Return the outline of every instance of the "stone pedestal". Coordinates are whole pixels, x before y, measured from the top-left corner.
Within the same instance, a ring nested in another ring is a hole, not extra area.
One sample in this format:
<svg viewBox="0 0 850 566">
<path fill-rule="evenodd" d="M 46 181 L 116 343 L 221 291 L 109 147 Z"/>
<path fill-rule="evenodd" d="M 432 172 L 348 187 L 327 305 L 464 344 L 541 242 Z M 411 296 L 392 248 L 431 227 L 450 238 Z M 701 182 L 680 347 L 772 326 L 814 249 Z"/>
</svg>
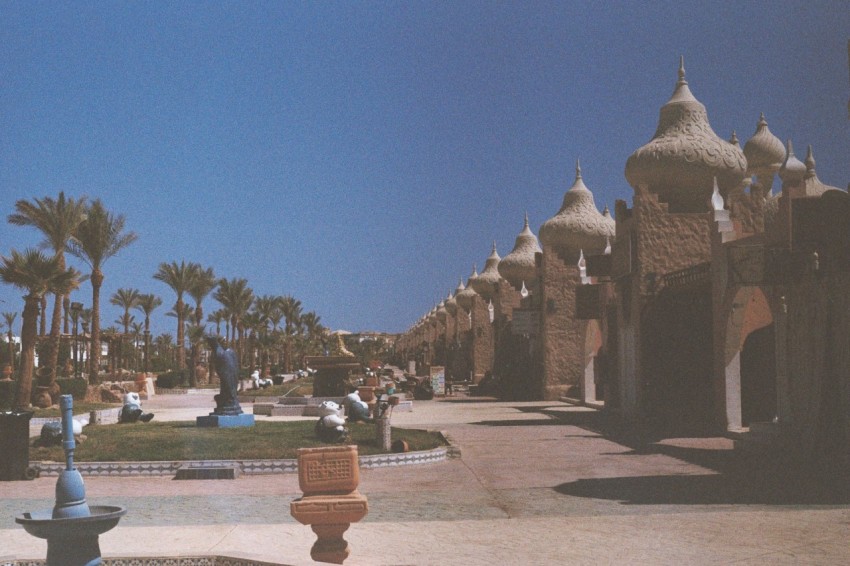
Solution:
<svg viewBox="0 0 850 566">
<path fill-rule="evenodd" d="M 318 537 L 311 550 L 311 556 L 315 561 L 340 564 L 350 555 L 351 550 L 343 535 L 351 523 L 361 520 L 368 512 L 368 500 L 355 489 L 359 483 L 359 468 L 357 447 L 353 446 L 298 449 L 299 485 L 304 493 L 303 497 L 291 502 L 291 515 L 302 524 L 309 525 Z"/>
<path fill-rule="evenodd" d="M 391 447 L 391 432 L 390 419 L 386 417 L 375 419 L 376 429 L 376 439 L 379 446 L 381 446 L 383 451 L 389 451 Z"/>
<path fill-rule="evenodd" d="M 254 426 L 255 422 L 253 414 L 247 414 L 243 413 L 238 415 L 224 415 L 210 414 L 206 416 L 202 416 L 196 417 L 196 425 L 199 427 L 206 427 L 229 428 Z"/>
</svg>

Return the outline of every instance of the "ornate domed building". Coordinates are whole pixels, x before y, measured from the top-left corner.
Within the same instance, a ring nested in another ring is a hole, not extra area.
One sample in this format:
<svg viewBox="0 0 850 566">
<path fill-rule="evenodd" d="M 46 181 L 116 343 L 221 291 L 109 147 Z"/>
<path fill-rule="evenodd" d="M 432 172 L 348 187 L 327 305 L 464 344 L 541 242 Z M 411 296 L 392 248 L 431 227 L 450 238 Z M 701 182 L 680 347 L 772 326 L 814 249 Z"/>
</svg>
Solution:
<svg viewBox="0 0 850 566">
<path fill-rule="evenodd" d="M 538 275 L 535 255 L 542 252 L 537 238 L 530 229 L 527 215 L 526 213 L 523 229 L 517 237 L 513 250 L 501 260 L 498 266 L 499 274 L 513 286 L 518 291 L 532 286 Z"/>
<path fill-rule="evenodd" d="M 657 129 L 650 142 L 636 150 L 627 160 L 625 171 L 626 179 L 635 190 L 645 189 L 657 195 L 660 201 L 668 204 L 670 212 L 701 212 L 706 210 L 712 193 L 715 177 L 720 188 L 721 195 L 725 197 L 742 182 L 747 170 L 747 160 L 739 147 L 718 137 L 710 125 L 705 107 L 692 94 L 685 76 L 683 57 L 680 62 L 678 82 L 670 99 L 661 109 Z"/>
<path fill-rule="evenodd" d="M 576 318 L 576 294 L 583 281 L 579 261 L 590 255 L 601 255 L 614 240 L 615 222 L 597 209 L 591 192 L 584 183 L 580 166 L 577 161 L 575 181 L 564 196 L 561 208 L 555 216 L 544 222 L 539 231 L 543 249 L 539 281 L 541 297 L 541 339 L 543 371 L 540 395 L 545 399 L 557 399 L 564 396 L 581 398 L 588 389 L 586 379 L 588 367 L 592 377 L 593 371 L 592 360 L 596 352 L 597 340 L 592 340 L 594 351 L 587 353 L 587 342 L 591 324 L 587 321 Z"/>
</svg>

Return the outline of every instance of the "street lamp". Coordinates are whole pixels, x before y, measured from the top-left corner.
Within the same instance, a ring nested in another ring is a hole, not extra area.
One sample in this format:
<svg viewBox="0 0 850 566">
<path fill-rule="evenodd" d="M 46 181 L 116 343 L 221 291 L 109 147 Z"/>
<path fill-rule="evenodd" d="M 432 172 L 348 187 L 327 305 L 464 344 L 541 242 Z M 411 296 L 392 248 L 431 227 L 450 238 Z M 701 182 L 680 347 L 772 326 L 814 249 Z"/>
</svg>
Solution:
<svg viewBox="0 0 850 566">
<path fill-rule="evenodd" d="M 73 330 L 74 346 L 73 352 L 74 360 L 74 376 L 79 378 L 79 357 L 78 334 L 78 321 L 83 307 L 82 303 L 76 302 L 72 302 L 70 306 L 71 315 L 74 326 Z"/>
</svg>

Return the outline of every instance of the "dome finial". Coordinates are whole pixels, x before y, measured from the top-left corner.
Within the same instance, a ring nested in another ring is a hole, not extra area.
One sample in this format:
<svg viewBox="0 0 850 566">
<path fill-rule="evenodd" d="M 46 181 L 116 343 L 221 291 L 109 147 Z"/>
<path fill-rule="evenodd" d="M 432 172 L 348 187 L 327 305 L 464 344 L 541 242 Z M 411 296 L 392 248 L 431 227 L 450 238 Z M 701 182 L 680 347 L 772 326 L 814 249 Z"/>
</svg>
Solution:
<svg viewBox="0 0 850 566">
<path fill-rule="evenodd" d="M 740 144 L 735 130 L 733 130 L 732 133 L 729 143 L 730 143 L 735 146 L 740 147 Z"/>
<path fill-rule="evenodd" d="M 523 229 L 528 229 L 529 227 L 528 213 L 526 210 L 524 220 L 524 225 Z"/>
<path fill-rule="evenodd" d="M 716 175 L 713 181 L 713 190 L 711 200 L 712 207 L 714 211 L 720 211 L 724 210 L 725 203 L 723 198 L 719 191 L 719 187 L 718 185 Z"/>
<path fill-rule="evenodd" d="M 497 251 L 496 241 L 494 238 L 492 246 L 491 254 L 495 254 Z"/>
<path fill-rule="evenodd" d="M 813 154 L 812 146 L 810 143 L 808 146 L 806 160 L 805 158 L 806 172 L 806 178 L 810 178 L 816 176 L 815 167 L 816 163 Z"/>
<path fill-rule="evenodd" d="M 580 161 L 579 159 L 576 159 L 576 180 L 578 180 L 582 178 L 581 172 Z"/>
<path fill-rule="evenodd" d="M 682 54 L 680 57 L 680 63 L 678 71 L 678 83 L 676 84 L 683 85 L 688 85 L 687 81 L 685 77 L 684 57 Z"/>
<path fill-rule="evenodd" d="M 761 125 L 767 126 L 767 122 L 765 118 L 764 112 L 760 112 L 760 117 L 758 122 L 758 126 L 763 126 Z"/>
</svg>

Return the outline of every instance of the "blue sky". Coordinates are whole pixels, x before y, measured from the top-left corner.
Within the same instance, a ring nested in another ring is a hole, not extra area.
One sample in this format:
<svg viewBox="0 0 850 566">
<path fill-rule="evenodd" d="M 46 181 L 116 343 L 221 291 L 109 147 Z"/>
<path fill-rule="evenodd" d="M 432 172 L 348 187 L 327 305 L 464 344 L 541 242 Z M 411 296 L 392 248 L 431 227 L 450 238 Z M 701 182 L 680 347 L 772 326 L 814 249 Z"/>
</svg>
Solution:
<svg viewBox="0 0 850 566">
<path fill-rule="evenodd" d="M 684 55 L 691 91 L 706 106 L 713 129 L 725 139 L 736 129 L 742 144 L 754 133 L 760 111 L 781 139 L 793 138 L 798 156 L 812 143 L 821 181 L 844 188 L 850 181 L 850 136 L 847 43 L 850 33 L 850 2 L 321 2 L 0 2 L 0 212 L 8 216 L 17 200 L 65 194 L 102 199 L 110 210 L 125 214 L 139 241 L 105 264 L 104 299 L 121 286 L 156 293 L 170 306 L 175 295 L 152 276 L 160 262 L 184 259 L 212 267 L 222 277 L 245 277 L 257 294 L 292 294 L 333 329 L 403 331 L 487 258 L 494 239 L 502 256 L 510 250 L 527 210 L 533 231 L 554 214 L 573 179 L 576 157 L 599 207 L 633 196 L 623 174 L 626 158 L 653 136 L 660 108 L 673 92 L 679 56 Z M 0 222 L 0 255 L 38 243 L 37 231 Z M 0 311 L 21 310 L 21 292 L 0 284 Z M 153 320 L 155 332 L 175 331 L 162 306 Z M 106 303 L 101 323 L 111 325 L 120 312 Z M 73 298 L 91 303 L 88 283 Z"/>
</svg>

